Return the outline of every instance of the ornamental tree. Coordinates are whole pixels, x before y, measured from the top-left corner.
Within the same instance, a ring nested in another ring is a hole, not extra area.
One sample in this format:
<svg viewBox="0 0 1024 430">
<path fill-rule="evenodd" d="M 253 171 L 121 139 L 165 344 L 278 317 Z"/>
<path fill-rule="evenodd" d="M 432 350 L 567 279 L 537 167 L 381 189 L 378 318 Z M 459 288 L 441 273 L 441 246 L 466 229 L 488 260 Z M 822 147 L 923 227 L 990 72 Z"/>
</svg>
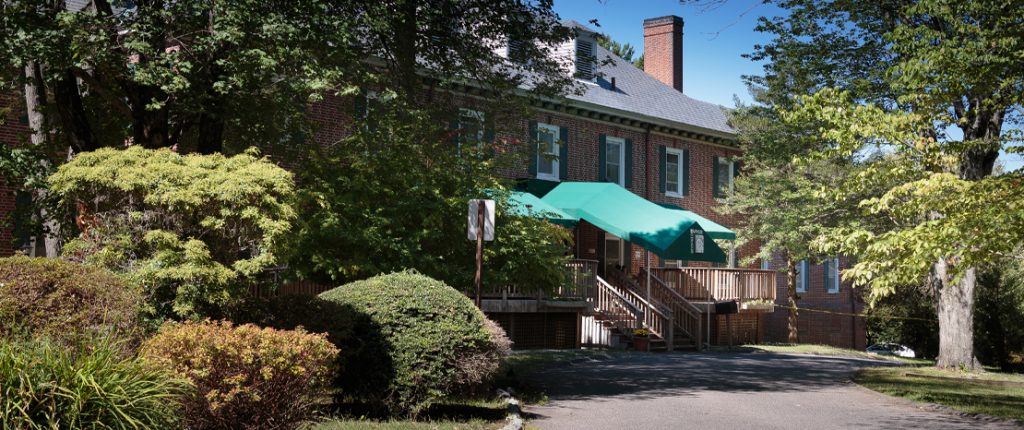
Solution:
<svg viewBox="0 0 1024 430">
<path fill-rule="evenodd" d="M 281 264 L 286 235 L 297 217 L 292 206 L 295 191 L 291 174 L 253 152 L 228 157 L 221 155 L 179 155 L 167 149 L 153 150 L 132 147 L 122 150 L 107 148 L 80 154 L 59 168 L 49 179 L 51 188 L 62 204 L 76 209 L 75 228 L 68 226 L 61 231 L 79 231 L 63 251 L 67 258 L 101 266 L 126 275 L 129 280 L 143 286 L 152 314 L 163 317 L 194 317 L 208 315 L 239 296 L 266 268 Z"/>
</svg>

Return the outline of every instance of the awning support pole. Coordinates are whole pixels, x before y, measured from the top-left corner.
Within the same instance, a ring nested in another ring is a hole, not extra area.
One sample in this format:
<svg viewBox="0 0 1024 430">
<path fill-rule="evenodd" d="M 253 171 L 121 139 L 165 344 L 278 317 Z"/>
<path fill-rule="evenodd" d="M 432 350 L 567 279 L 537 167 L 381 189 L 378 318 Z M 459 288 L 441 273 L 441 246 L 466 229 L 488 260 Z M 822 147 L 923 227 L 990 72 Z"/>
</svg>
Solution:
<svg viewBox="0 0 1024 430">
<path fill-rule="evenodd" d="M 649 303 L 651 299 L 651 283 L 650 260 L 650 251 L 645 249 L 645 268 L 647 273 L 646 276 L 646 299 Z"/>
</svg>

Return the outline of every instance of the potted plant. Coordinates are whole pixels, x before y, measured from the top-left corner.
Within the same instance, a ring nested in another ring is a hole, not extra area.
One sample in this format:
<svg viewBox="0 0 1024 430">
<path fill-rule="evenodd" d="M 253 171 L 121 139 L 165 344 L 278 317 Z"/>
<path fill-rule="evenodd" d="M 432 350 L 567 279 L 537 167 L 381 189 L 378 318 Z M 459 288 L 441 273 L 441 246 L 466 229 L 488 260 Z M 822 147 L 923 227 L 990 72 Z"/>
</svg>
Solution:
<svg viewBox="0 0 1024 430">
<path fill-rule="evenodd" d="M 642 351 L 645 352 L 649 351 L 649 339 L 650 331 L 643 328 L 633 330 L 633 348 L 638 351 Z"/>
<path fill-rule="evenodd" d="M 757 299 L 753 300 L 743 301 L 740 306 L 740 309 L 744 310 L 753 311 L 765 311 L 770 312 L 774 311 L 774 301 L 766 299 Z"/>
</svg>

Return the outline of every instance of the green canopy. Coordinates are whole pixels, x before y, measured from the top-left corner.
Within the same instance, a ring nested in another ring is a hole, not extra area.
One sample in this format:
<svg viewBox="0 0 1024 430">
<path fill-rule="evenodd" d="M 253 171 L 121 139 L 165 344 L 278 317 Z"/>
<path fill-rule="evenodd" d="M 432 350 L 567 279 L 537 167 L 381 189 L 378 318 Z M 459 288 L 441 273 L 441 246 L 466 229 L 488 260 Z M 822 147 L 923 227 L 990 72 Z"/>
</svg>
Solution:
<svg viewBox="0 0 1024 430">
<path fill-rule="evenodd" d="M 678 206 L 667 203 L 658 203 L 659 205 L 668 209 L 682 211 L 684 215 L 693 218 L 704 230 L 711 237 L 715 239 L 736 240 L 736 233 L 726 227 L 725 227 L 699 215 L 691 211 L 688 211 Z"/>
<path fill-rule="evenodd" d="M 669 209 L 638 196 L 618 185 L 610 183 L 576 182 L 566 182 L 560 184 L 544 196 L 541 200 L 563 211 L 570 216 L 585 220 L 601 229 L 642 247 L 665 259 L 675 259 L 691 261 L 727 262 L 726 254 L 714 243 L 713 239 L 696 220 L 679 210 Z"/>
<path fill-rule="evenodd" d="M 579 219 L 568 214 L 561 210 L 550 205 L 534 195 L 526 192 L 512 191 L 509 196 L 507 210 L 511 213 L 523 216 L 530 216 L 546 218 L 553 223 L 570 227 L 575 225 Z"/>
</svg>

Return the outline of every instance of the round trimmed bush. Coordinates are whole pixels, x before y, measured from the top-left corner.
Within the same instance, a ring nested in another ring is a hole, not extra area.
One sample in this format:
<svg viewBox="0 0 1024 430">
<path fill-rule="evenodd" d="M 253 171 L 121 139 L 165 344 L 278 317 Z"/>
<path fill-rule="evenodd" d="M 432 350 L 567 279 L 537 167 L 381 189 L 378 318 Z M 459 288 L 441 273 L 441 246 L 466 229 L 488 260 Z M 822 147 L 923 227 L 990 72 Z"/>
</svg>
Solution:
<svg viewBox="0 0 1024 430">
<path fill-rule="evenodd" d="M 509 344 L 500 328 L 488 320 L 469 298 L 442 282 L 416 273 L 408 271 L 379 276 L 347 284 L 320 294 L 321 298 L 355 314 L 354 336 L 342 340 L 341 372 L 337 382 L 343 396 L 351 400 L 367 402 L 392 414 L 416 415 L 432 403 L 487 380 L 495 374 L 508 351 Z"/>
<path fill-rule="evenodd" d="M 119 335 L 128 334 L 134 335 L 138 324 L 142 298 L 138 289 L 127 286 L 121 278 L 105 270 L 57 259 L 37 258 L 17 256 L 0 259 L 0 336 L 9 336 L 13 333 L 61 339 L 98 331 Z"/>
<path fill-rule="evenodd" d="M 143 345 L 140 355 L 172 369 L 195 386 L 195 393 L 183 399 L 183 419 L 189 429 L 293 429 L 312 417 L 319 407 L 330 400 L 329 387 L 338 351 L 322 334 L 310 334 L 301 329 L 293 331 L 262 328 L 249 324 L 235 326 L 228 322 L 205 322 L 166 323 L 157 334 Z"/>
</svg>

